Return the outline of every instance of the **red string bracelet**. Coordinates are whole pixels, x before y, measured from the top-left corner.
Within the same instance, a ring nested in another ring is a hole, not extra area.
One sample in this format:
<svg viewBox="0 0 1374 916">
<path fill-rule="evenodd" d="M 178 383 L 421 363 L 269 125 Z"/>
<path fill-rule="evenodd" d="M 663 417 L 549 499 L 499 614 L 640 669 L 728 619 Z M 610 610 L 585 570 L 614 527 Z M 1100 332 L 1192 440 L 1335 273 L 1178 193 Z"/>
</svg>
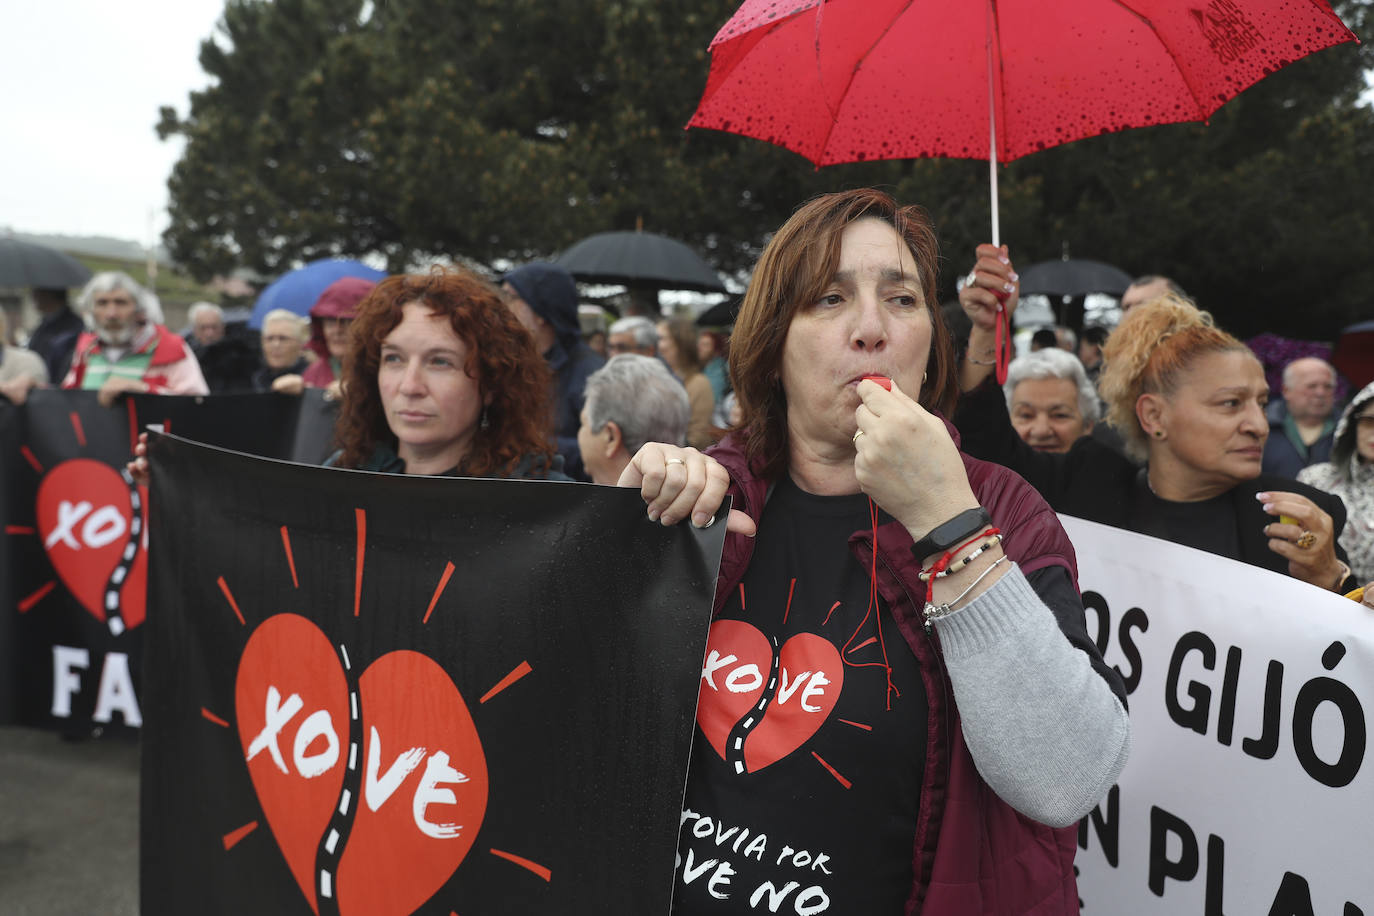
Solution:
<svg viewBox="0 0 1374 916">
<path fill-rule="evenodd" d="M 927 581 L 927 587 L 925 599 L 927 604 L 933 603 L 933 590 L 936 579 L 953 561 L 956 554 L 960 551 L 983 538 L 1001 534 L 1000 529 L 994 527 L 990 527 L 942 555 L 928 570 L 924 570 L 917 576 Z"/>
</svg>

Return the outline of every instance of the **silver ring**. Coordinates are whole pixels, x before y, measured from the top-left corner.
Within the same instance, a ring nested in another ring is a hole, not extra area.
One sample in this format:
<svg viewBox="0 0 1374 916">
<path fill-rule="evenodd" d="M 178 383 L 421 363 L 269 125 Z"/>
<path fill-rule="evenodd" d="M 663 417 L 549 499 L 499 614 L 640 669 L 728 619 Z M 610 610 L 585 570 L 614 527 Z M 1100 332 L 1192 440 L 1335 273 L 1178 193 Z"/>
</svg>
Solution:
<svg viewBox="0 0 1374 916">
<path fill-rule="evenodd" d="M 702 530 L 708 529 L 714 524 L 716 520 L 716 516 L 713 515 L 710 519 L 706 524 L 707 525 L 702 526 Z"/>
<path fill-rule="evenodd" d="M 665 460 L 665 465 L 676 464 L 685 465 L 685 461 L 683 459 L 676 457 L 672 457 Z"/>
<path fill-rule="evenodd" d="M 865 435 L 865 431 L 861 428 L 856 431 L 853 437 L 853 442 L 857 445 L 857 441 L 860 436 Z"/>
<path fill-rule="evenodd" d="M 964 287 L 969 288 L 976 285 L 976 266 L 964 277 Z"/>
</svg>

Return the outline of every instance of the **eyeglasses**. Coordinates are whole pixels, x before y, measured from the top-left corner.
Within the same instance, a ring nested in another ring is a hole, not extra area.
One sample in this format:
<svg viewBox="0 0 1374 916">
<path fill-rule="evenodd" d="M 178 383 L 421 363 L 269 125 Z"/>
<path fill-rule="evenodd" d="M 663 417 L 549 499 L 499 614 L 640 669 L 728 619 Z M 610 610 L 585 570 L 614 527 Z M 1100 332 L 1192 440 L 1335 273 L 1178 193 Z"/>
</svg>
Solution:
<svg viewBox="0 0 1374 916">
<path fill-rule="evenodd" d="M 1357 428 L 1361 430 L 1368 430 L 1374 427 L 1374 414 L 1358 416 L 1354 418 Z"/>
<path fill-rule="evenodd" d="M 632 344 L 622 342 L 608 343 L 608 352 L 618 354 L 633 352 L 634 348 Z"/>
</svg>

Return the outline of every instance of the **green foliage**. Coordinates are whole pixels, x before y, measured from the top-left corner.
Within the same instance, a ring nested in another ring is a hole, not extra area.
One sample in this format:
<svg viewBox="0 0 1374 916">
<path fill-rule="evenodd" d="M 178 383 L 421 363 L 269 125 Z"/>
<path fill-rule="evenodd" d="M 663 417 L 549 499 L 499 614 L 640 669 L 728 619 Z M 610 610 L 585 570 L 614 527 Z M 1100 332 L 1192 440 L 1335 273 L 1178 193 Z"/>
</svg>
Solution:
<svg viewBox="0 0 1374 916">
<path fill-rule="evenodd" d="M 763 242 L 800 202 L 818 192 L 876 183 L 932 210 L 948 260 L 941 292 L 949 297 L 974 245 L 988 236 L 987 165 L 968 161 L 874 162 L 816 170 L 802 158 L 761 142 L 716 132 L 683 130 L 705 83 L 710 39 L 736 8 L 738 0 L 275 0 L 229 0 L 218 36 L 202 47 L 201 62 L 214 83 L 193 97 L 185 120 L 164 108 L 160 134 L 185 136 L 187 147 L 170 180 L 173 222 L 164 239 L 175 258 L 201 277 L 245 265 L 271 275 L 309 257 L 380 252 L 394 271 L 423 256 L 443 255 L 484 262 L 550 256 L 588 233 L 639 226 L 685 240 L 724 272 L 747 271 Z M 1222 108 L 1209 124 L 1159 127 L 1090 139 L 1028 157 L 1001 169 L 1002 234 L 1020 265 L 1058 256 L 1065 241 L 1076 256 L 1108 260 L 1131 272 L 1172 274 L 1231 330 L 1323 337 L 1365 314 L 1364 291 L 1374 287 L 1367 168 L 1374 145 L 1374 114 L 1357 104 L 1371 50 L 1347 44 L 1287 67 Z M 1357 33 L 1367 34 L 1372 0 L 1337 4 Z"/>
</svg>

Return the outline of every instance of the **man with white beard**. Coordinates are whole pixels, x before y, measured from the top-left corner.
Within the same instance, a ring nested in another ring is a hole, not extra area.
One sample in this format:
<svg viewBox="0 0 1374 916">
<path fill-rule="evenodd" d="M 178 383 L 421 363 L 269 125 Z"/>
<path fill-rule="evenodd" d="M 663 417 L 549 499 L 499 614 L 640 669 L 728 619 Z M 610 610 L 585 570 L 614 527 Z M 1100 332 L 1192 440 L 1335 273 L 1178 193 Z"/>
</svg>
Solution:
<svg viewBox="0 0 1374 916">
<path fill-rule="evenodd" d="M 192 395 L 209 394 L 208 386 L 194 354 L 182 338 L 157 322 L 149 309 L 150 295 L 129 276 L 116 270 L 95 275 L 83 289 L 78 304 L 91 329 L 78 339 L 71 367 L 61 387 L 99 391 L 99 403 L 109 406 L 125 392 Z"/>
</svg>

